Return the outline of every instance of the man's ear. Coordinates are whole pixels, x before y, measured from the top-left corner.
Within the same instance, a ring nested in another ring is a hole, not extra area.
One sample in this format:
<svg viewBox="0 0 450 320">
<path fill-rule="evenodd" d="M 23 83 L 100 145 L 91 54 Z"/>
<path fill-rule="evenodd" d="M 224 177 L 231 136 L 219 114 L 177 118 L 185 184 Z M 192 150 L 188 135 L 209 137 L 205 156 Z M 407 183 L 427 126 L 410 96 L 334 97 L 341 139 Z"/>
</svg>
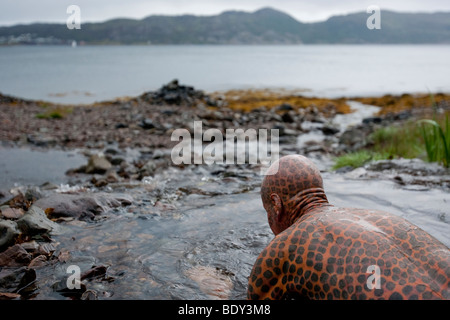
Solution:
<svg viewBox="0 0 450 320">
<path fill-rule="evenodd" d="M 284 208 L 281 199 L 278 194 L 274 193 L 273 192 L 270 196 L 271 200 L 275 215 L 275 218 L 277 222 L 280 222 L 284 216 Z"/>
</svg>

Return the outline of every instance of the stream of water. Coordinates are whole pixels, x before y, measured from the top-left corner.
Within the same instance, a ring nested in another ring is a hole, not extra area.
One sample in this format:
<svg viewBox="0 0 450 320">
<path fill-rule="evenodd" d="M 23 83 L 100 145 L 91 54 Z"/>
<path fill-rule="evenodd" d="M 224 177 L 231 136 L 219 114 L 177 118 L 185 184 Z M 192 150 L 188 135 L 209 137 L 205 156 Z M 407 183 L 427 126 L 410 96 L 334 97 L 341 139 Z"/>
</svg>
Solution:
<svg viewBox="0 0 450 320">
<path fill-rule="evenodd" d="M 247 280 L 256 257 L 273 237 L 268 225 L 259 194 L 259 180 L 257 175 L 252 176 L 251 182 L 244 176 L 225 179 L 197 169 L 185 169 L 182 173 L 175 169 L 156 176 L 148 183 L 131 186 L 116 186 L 114 190 L 131 194 L 135 200 L 133 205 L 127 208 L 115 209 L 107 214 L 106 218 L 95 223 L 78 221 L 65 223 L 66 232 L 54 238 L 61 252 L 70 251 L 70 259 L 63 264 L 38 270 L 39 288 L 39 299 L 62 299 L 60 295 L 52 290 L 52 284 L 66 276 L 68 265 L 77 265 L 84 271 L 95 265 L 109 266 L 108 273 L 115 281 L 90 282 L 89 289 L 96 291 L 101 299 L 245 299 Z M 330 202 L 338 206 L 366 208 L 384 210 L 402 216 L 427 231 L 448 246 L 450 246 L 448 208 L 450 195 L 442 190 L 414 191 L 401 188 L 391 181 L 383 180 L 376 181 L 354 180 L 335 173 L 324 173 L 325 188 Z M 155 194 L 159 195 L 162 200 L 156 200 Z M 191 187 L 186 194 L 185 186 Z"/>
<path fill-rule="evenodd" d="M 64 228 L 61 234 L 53 236 L 56 256 L 60 255 L 68 257 L 63 261 L 37 269 L 37 283 L 36 299 L 66 299 L 54 289 L 55 283 L 65 280 L 69 266 L 75 265 L 84 271 L 99 265 L 108 266 L 107 280 L 89 282 L 87 288 L 97 293 L 99 299 L 242 299 L 246 297 L 247 280 L 256 257 L 273 238 L 259 194 L 262 176 L 255 171 L 244 166 L 214 165 L 210 166 L 202 165 L 192 165 L 185 168 L 171 167 L 141 181 L 109 184 L 105 192 L 125 193 L 133 198 L 131 206 L 111 209 L 94 222 L 73 220 L 60 223 Z M 324 186 L 330 202 L 337 206 L 384 210 L 405 218 L 428 232 L 446 245 L 450 247 L 449 226 L 450 222 L 449 213 L 450 194 L 439 188 L 422 188 L 414 189 L 403 187 L 388 179 L 361 179 L 354 175 L 339 174 L 329 171 L 329 158 L 312 159 L 323 170 Z M 24 185 L 38 186 L 47 181 L 57 184 L 68 183 L 70 179 L 65 175 L 65 171 L 85 163 L 87 158 L 75 151 L 40 151 L 0 148 L 0 166 L 3 188 L 19 188 Z M 352 105 L 356 111 L 345 123 L 350 124 L 367 115 L 367 110 L 356 105 Z M 86 192 L 97 192 L 91 186 Z"/>
</svg>

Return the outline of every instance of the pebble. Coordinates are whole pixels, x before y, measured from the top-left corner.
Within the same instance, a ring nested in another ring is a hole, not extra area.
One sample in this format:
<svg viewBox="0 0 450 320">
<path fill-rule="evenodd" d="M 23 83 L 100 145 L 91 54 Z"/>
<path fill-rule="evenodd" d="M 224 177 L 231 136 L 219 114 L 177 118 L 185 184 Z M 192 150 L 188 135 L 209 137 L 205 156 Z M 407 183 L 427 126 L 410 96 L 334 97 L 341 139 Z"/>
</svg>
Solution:
<svg viewBox="0 0 450 320">
<path fill-rule="evenodd" d="M 102 174 L 104 173 L 112 167 L 112 164 L 102 155 L 97 154 L 92 156 L 91 156 L 86 167 L 85 168 L 85 172 L 89 174 L 92 174 L 97 173 Z"/>
</svg>

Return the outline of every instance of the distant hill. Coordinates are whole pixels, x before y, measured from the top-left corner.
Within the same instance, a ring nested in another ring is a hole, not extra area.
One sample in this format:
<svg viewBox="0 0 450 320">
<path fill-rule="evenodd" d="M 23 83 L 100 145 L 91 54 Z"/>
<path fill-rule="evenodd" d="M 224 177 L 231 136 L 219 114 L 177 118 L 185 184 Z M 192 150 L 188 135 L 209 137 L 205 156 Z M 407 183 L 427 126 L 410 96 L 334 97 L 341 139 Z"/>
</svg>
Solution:
<svg viewBox="0 0 450 320">
<path fill-rule="evenodd" d="M 192 15 L 170 16 L 154 15 L 140 20 L 128 19 L 115 19 L 99 23 L 82 23 L 81 30 L 70 30 L 63 24 L 39 23 L 6 27 L 0 27 L 0 44 L 16 43 L 29 44 L 63 44 L 75 41 L 91 44 L 301 44 L 332 44 L 345 43 L 352 44 L 375 43 L 397 44 L 416 43 L 450 43 L 450 13 L 400 13 L 388 11 L 381 11 L 381 30 L 369 30 L 366 26 L 366 21 L 370 15 L 364 12 L 332 17 L 324 22 L 312 23 L 302 23 L 285 13 L 269 8 L 265 8 L 254 12 L 229 11 L 213 16 L 196 16 Z"/>
</svg>

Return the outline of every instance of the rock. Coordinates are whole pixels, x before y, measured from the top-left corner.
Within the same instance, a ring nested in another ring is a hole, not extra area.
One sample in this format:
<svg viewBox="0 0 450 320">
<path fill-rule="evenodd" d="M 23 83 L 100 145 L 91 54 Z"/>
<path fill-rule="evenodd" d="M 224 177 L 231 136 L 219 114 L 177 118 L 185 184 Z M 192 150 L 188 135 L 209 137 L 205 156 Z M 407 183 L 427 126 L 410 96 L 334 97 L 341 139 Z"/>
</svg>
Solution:
<svg viewBox="0 0 450 320">
<path fill-rule="evenodd" d="M 18 228 L 24 233 L 30 235 L 44 234 L 57 233 L 60 231 L 60 226 L 54 222 L 48 219 L 44 211 L 39 207 L 33 204 L 29 209 L 22 218 L 17 221 Z"/>
<path fill-rule="evenodd" d="M 126 161 L 125 159 L 119 156 L 120 157 L 114 157 L 109 160 L 112 165 L 119 165 Z"/>
<path fill-rule="evenodd" d="M 101 266 L 94 266 L 90 269 L 84 272 L 80 277 L 81 281 L 85 280 L 101 278 L 105 277 L 108 267 L 103 265 L 99 265 Z"/>
<path fill-rule="evenodd" d="M 44 210 L 50 209 L 48 214 L 50 218 L 69 217 L 73 217 L 81 220 L 92 219 L 96 216 L 105 212 L 112 208 L 129 205 L 131 204 L 133 200 L 130 196 L 126 195 L 99 193 L 94 194 L 54 194 L 41 199 L 34 203 L 34 205 Z"/>
<path fill-rule="evenodd" d="M 28 189 L 27 189 L 24 196 L 26 200 L 26 201 L 33 202 L 42 197 L 42 194 L 37 187 L 33 187 Z"/>
<path fill-rule="evenodd" d="M 339 133 L 340 130 L 337 128 L 333 126 L 329 125 L 326 125 L 321 128 L 323 129 L 321 129 L 324 135 L 334 135 L 338 133 Z"/>
<path fill-rule="evenodd" d="M 281 111 L 290 111 L 295 109 L 290 104 L 286 103 L 282 103 L 281 105 L 276 108 L 276 110 Z"/>
<path fill-rule="evenodd" d="M 100 188 L 105 186 L 108 185 L 108 181 L 105 179 L 103 179 L 97 180 L 95 177 L 91 179 L 91 183 L 94 184 L 95 187 Z"/>
<path fill-rule="evenodd" d="M 0 250 L 6 248 L 14 243 L 16 239 L 20 234 L 20 232 L 17 227 L 17 223 L 13 221 L 7 220 L 0 220 Z"/>
<path fill-rule="evenodd" d="M 1 208 L 0 213 L 1 211 L 1 217 L 8 219 L 14 220 L 19 219 L 25 214 L 24 210 L 20 208 L 16 208 L 4 207 L 6 208 Z"/>
<path fill-rule="evenodd" d="M 123 123 L 118 123 L 115 125 L 115 129 L 128 128 L 128 125 Z"/>
<path fill-rule="evenodd" d="M 56 145 L 58 141 L 55 137 L 49 135 L 41 134 L 33 134 L 35 135 L 29 134 L 31 135 L 27 135 L 27 142 L 36 146 L 41 147 L 51 147 Z"/>
<path fill-rule="evenodd" d="M 0 253 L 0 266 L 7 267 L 13 267 L 22 266 L 28 264 L 31 260 L 31 256 L 21 245 L 17 244 L 15 245 L 10 247 L 6 250 L 5 251 Z"/>
<path fill-rule="evenodd" d="M 58 186 L 57 185 L 50 182 L 46 182 L 40 186 L 40 189 L 45 190 L 53 190 L 58 189 Z"/>
<path fill-rule="evenodd" d="M 108 183 L 114 183 L 119 181 L 120 179 L 120 178 L 115 170 L 110 170 L 106 173 L 106 177 L 105 178 Z"/>
<path fill-rule="evenodd" d="M 98 300 L 98 296 L 96 291 L 92 290 L 86 290 L 82 295 L 80 299 L 83 300 Z"/>
<path fill-rule="evenodd" d="M 382 123 L 383 119 L 380 117 L 367 117 L 369 118 L 364 118 L 362 121 L 363 124 L 378 124 Z"/>
<path fill-rule="evenodd" d="M 306 145 L 303 152 L 306 154 L 312 153 L 316 153 L 318 152 L 323 153 L 327 151 L 325 147 L 322 143 L 318 143 L 316 144 Z"/>
<path fill-rule="evenodd" d="M 139 125 L 142 128 L 146 130 L 152 129 L 156 127 L 155 126 L 152 120 L 148 118 L 144 118 L 146 119 L 142 119 Z"/>
<path fill-rule="evenodd" d="M 419 159 L 395 159 L 393 160 L 381 160 L 372 162 L 366 166 L 367 170 L 374 171 L 388 171 L 413 175 L 418 176 L 429 176 L 433 175 L 438 176 L 445 176 L 450 174 L 450 170 L 445 168 L 441 166 L 436 163 L 430 163 L 423 161 Z"/>
<path fill-rule="evenodd" d="M 20 294 L 12 293 L 0 292 L 0 300 L 10 300 L 19 299 L 21 297 Z"/>
<path fill-rule="evenodd" d="M 208 96 L 203 93 L 203 91 L 197 90 L 190 86 L 179 85 L 179 81 L 175 79 L 155 92 L 147 92 L 140 96 L 140 99 L 152 104 L 159 105 L 185 105 L 189 106 L 202 105 L 214 106 L 215 107 L 223 106 L 227 103 L 215 100 Z"/>
<path fill-rule="evenodd" d="M 41 255 L 50 256 L 56 249 L 55 245 L 52 243 L 44 243 L 40 245 L 39 246 L 38 250 Z"/>
<path fill-rule="evenodd" d="M 339 168 L 334 171 L 337 173 L 344 174 L 354 170 L 354 167 L 350 166 L 346 166 Z"/>
<path fill-rule="evenodd" d="M 19 268 L 3 268 L 0 272 L 0 287 L 2 288 L 2 292 L 10 293 L 25 294 L 30 291 L 34 289 L 33 283 L 36 279 L 36 273 L 34 269 L 30 269 L 26 267 Z"/>
<path fill-rule="evenodd" d="M 288 112 L 284 113 L 281 117 L 282 121 L 288 123 L 293 123 L 294 121 L 294 119 L 292 115 Z"/>
<path fill-rule="evenodd" d="M 300 134 L 295 130 L 286 128 L 283 130 L 283 134 L 281 134 L 281 133 L 280 131 L 280 136 L 287 136 L 296 137 Z"/>
<path fill-rule="evenodd" d="M 8 200 L 1 205 L 6 205 L 12 208 L 18 208 L 27 209 L 29 205 L 29 203 L 26 199 L 24 195 L 19 191 L 14 197 Z"/>
<path fill-rule="evenodd" d="M 44 255 L 40 255 L 35 258 L 29 263 L 28 268 L 38 268 L 46 265 L 47 261 L 47 257 Z"/>
<path fill-rule="evenodd" d="M 175 79 L 173 80 L 166 85 L 165 88 L 168 90 L 177 90 L 179 86 L 179 82 L 178 79 Z"/>
<path fill-rule="evenodd" d="M 98 155 L 95 155 L 91 156 L 85 169 L 85 173 L 92 174 L 97 173 L 102 174 L 112 167 L 111 163 L 102 155 L 96 154 Z"/>
<path fill-rule="evenodd" d="M 374 131 L 373 126 L 369 125 L 359 125 L 348 128 L 339 138 L 340 149 L 347 152 L 355 151 L 360 149 L 366 146 L 368 142 L 368 138 L 373 131 Z"/>
<path fill-rule="evenodd" d="M 367 171 L 365 168 L 361 167 L 360 167 L 345 173 L 345 177 L 349 179 L 359 179 L 364 177 L 367 175 Z"/>
<path fill-rule="evenodd" d="M 143 165 L 139 172 L 141 176 L 153 176 L 155 172 L 156 168 L 156 165 L 154 161 L 153 160 L 149 160 L 146 164 Z"/>
<path fill-rule="evenodd" d="M 30 240 L 32 241 L 29 241 L 21 243 L 22 248 L 23 248 L 28 252 L 33 255 L 38 252 L 39 246 L 40 246 L 39 243 L 34 240 Z"/>
</svg>

